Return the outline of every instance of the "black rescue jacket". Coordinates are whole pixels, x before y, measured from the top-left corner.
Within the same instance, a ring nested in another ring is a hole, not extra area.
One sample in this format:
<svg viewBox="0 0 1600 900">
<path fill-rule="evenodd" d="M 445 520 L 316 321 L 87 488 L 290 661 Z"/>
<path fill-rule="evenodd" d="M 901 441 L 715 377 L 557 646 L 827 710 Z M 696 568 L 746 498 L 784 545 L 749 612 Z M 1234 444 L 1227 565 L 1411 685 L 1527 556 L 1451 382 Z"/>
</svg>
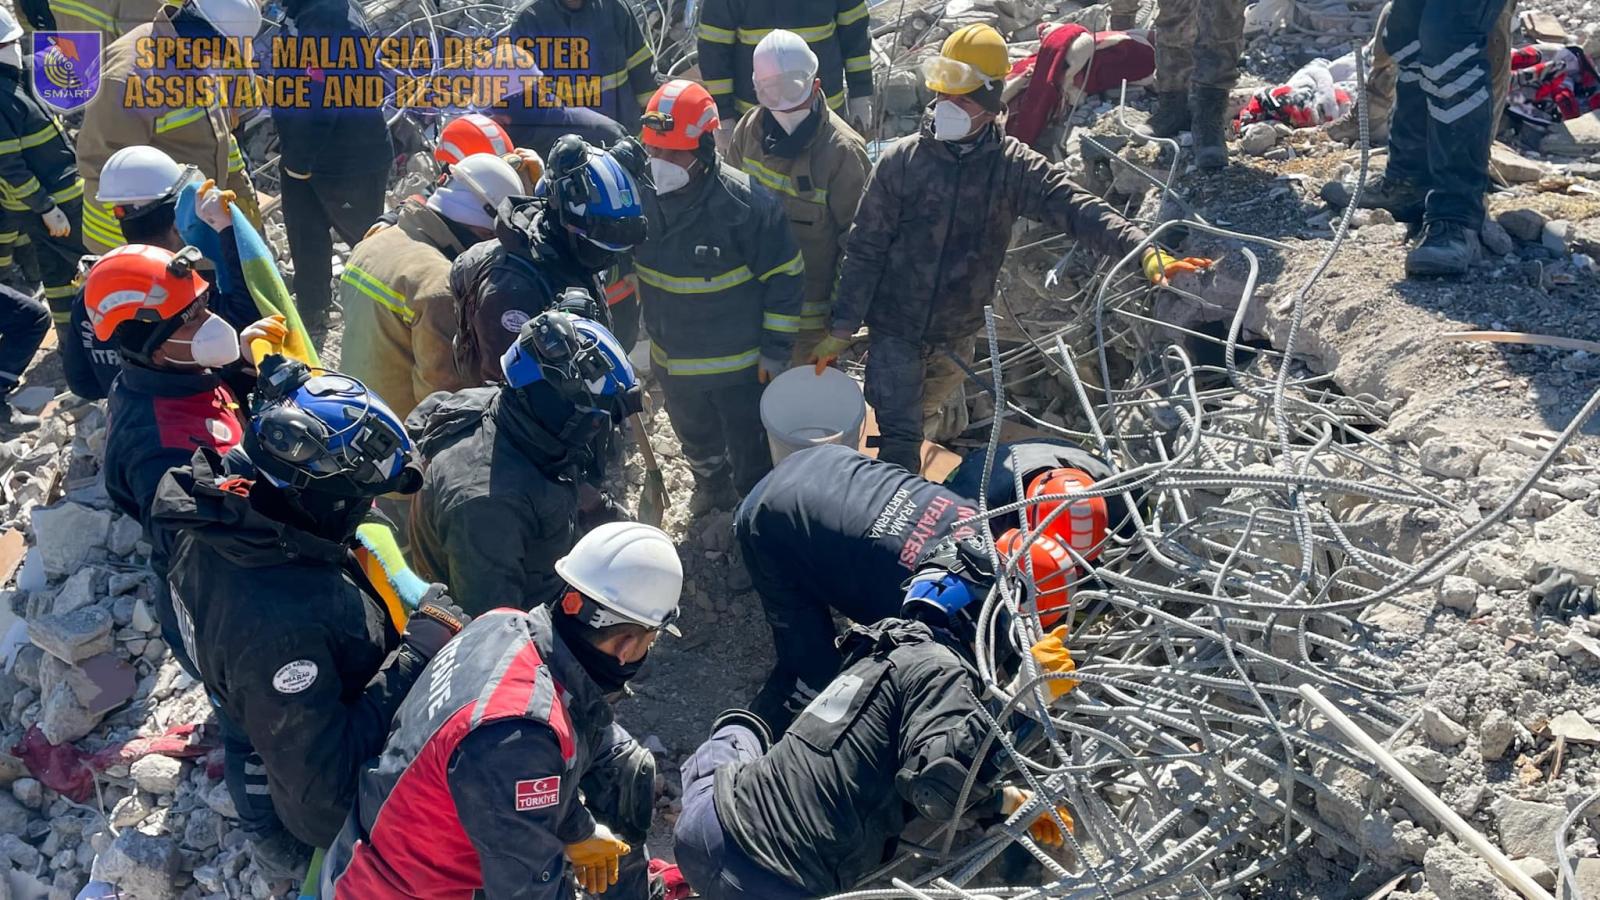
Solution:
<svg viewBox="0 0 1600 900">
<path fill-rule="evenodd" d="M 423 660 L 399 646 L 399 635 L 347 547 L 270 519 L 253 506 L 249 481 L 221 478 L 221 460 L 213 450 L 200 450 L 188 468 L 173 469 L 161 483 L 153 508 L 154 521 L 179 532 L 171 559 L 169 579 L 183 640 L 207 688 L 230 719 L 243 729 L 264 762 L 275 812 L 293 836 L 314 847 L 326 847 L 338 832 L 354 798 L 360 766 L 382 749 L 394 713 L 423 668 Z"/>
</svg>

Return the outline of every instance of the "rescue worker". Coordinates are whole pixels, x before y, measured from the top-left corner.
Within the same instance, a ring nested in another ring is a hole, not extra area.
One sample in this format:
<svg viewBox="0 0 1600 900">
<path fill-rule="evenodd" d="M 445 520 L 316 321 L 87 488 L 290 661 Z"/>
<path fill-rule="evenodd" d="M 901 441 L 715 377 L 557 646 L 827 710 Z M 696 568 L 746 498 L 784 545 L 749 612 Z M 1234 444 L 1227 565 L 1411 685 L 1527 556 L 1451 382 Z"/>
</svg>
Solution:
<svg viewBox="0 0 1600 900">
<path fill-rule="evenodd" d="M 959 409 L 957 433 L 964 430 L 965 407 L 957 393 L 965 375 L 958 361 L 969 362 L 1017 217 L 1027 216 L 1068 234 L 1096 253 L 1121 259 L 1146 238 L 1143 232 L 1047 162 L 1043 156 L 1010 136 L 995 122 L 1008 63 L 1005 41 L 991 26 L 979 24 L 956 30 L 924 65 L 925 84 L 937 94 L 919 133 L 899 140 L 884 150 L 870 179 L 847 242 L 830 332 L 813 353 L 819 369 L 837 358 L 864 319 L 872 331 L 864 386 L 881 434 L 879 457 L 919 472 L 924 431 L 932 441 L 947 436 L 935 430 L 947 398 L 955 394 Z M 1202 259 L 1178 260 L 1163 251 L 1149 248 L 1142 257 L 1143 273 L 1153 282 L 1210 264 Z"/>
<path fill-rule="evenodd" d="M 186 245 L 176 226 L 176 210 L 181 192 L 199 177 L 196 166 L 181 166 L 160 150 L 145 145 L 120 149 L 106 162 L 96 199 L 109 205 L 129 243 L 151 245 L 176 253 Z M 197 194 L 196 215 L 219 235 L 220 258 L 203 260 L 201 268 L 228 272 L 229 290 L 222 290 L 222 278 L 214 278 L 208 290 L 207 309 L 241 331 L 259 319 L 259 313 L 242 271 L 228 207 L 232 201 L 231 193 L 202 183 Z M 72 303 L 68 328 L 58 331 L 64 373 L 71 391 L 84 399 L 103 399 L 121 370 L 121 357 L 115 344 L 97 337 L 83 301 L 76 298 Z M 98 257 L 85 257 L 84 263 L 91 264 Z"/>
<path fill-rule="evenodd" d="M 976 516 L 978 504 L 967 496 L 841 445 L 822 445 L 790 454 L 750 492 L 734 513 L 733 535 L 773 633 L 776 666 L 751 706 L 778 733 L 836 674 L 840 662 L 835 647 L 834 611 L 862 625 L 897 614 L 902 584 L 912 573 L 923 553 L 945 536 L 969 537 L 977 533 L 977 522 L 952 531 L 956 523 Z M 992 522 L 996 534 L 1014 525 L 1014 520 Z M 1046 572 L 1035 571 L 1035 577 L 1044 582 Z"/>
<path fill-rule="evenodd" d="M 755 46 L 774 28 L 793 32 L 809 44 L 818 58 L 822 93 L 829 108 L 844 115 L 853 126 L 864 133 L 871 122 L 873 89 L 869 8 L 868 0 L 705 0 L 700 6 L 697 45 L 702 81 L 717 103 L 721 122 L 730 130 L 743 114 L 758 105 L 753 78 L 753 54 Z M 725 142 L 730 133 L 719 136 Z"/>
<path fill-rule="evenodd" d="M 530 148 L 547 157 L 557 139 L 574 133 L 595 147 L 610 147 L 633 132 L 623 128 L 615 119 L 585 107 L 550 106 L 540 104 L 524 105 L 512 97 L 505 110 L 496 114 L 503 119 L 506 132 L 517 146 Z"/>
<path fill-rule="evenodd" d="M 593 459 L 595 439 L 620 424 L 626 413 L 637 409 L 639 389 L 624 349 L 602 325 L 558 311 L 548 311 L 525 324 L 519 336 L 501 359 L 504 385 L 429 396 L 406 423 L 427 463 L 423 485 L 415 501 L 411 539 L 418 568 L 451 586 L 456 600 L 473 616 L 506 605 L 525 609 L 555 599 L 560 589 L 555 563 L 572 548 L 579 534 L 579 487 L 605 461 Z"/>
<path fill-rule="evenodd" d="M 443 185 L 422 200 L 412 197 L 399 206 L 395 226 L 378 230 L 354 246 L 339 280 L 339 299 L 345 322 L 341 367 L 386 400 L 397 416 L 407 416 L 425 396 L 436 391 L 455 391 L 480 381 L 457 374 L 453 346 L 458 324 L 449 282 L 451 263 L 468 248 L 493 236 L 494 210 L 504 199 L 524 192 L 519 174 L 497 154 L 477 153 L 456 162 Z"/>
<path fill-rule="evenodd" d="M 797 900 L 845 893 L 896 855 L 901 833 L 919 819 L 931 825 L 949 822 L 965 795 L 963 814 L 991 824 L 1026 807 L 1037 817 L 1030 826 L 1031 838 L 1045 846 L 1060 847 L 1073 820 L 1066 809 L 1040 810 L 1029 792 L 1001 782 L 1007 757 L 998 740 L 981 752 L 990 727 L 976 700 L 987 692 L 972 659 L 973 618 L 988 586 L 932 565 L 918 572 L 905 592 L 901 616 L 853 627 L 840 643 L 847 665 L 774 744 L 761 718 L 744 710 L 725 711 L 713 724 L 712 736 L 682 764 L 683 810 L 675 825 L 675 858 L 687 882 L 706 900 Z M 1061 629 L 1031 647 L 1043 673 L 1059 676 L 1074 670 Z M 1057 676 L 1041 683 L 1052 702 L 1077 683 Z M 974 773 L 970 791 L 963 792 L 970 773 Z"/>
<path fill-rule="evenodd" d="M 1239 59 L 1244 47 L 1244 0 L 1167 0 L 1158 4 L 1155 22 L 1157 107 L 1143 130 L 1148 136 L 1175 138 L 1180 132 L 1192 130 L 1195 165 L 1201 169 L 1223 169 L 1228 163 L 1226 142 L 1227 125 L 1234 110 L 1229 107 L 1229 94 L 1239 78 Z"/>
<path fill-rule="evenodd" d="M 7 400 L 30 365 L 50 326 L 49 314 L 46 306 L 28 295 L 7 286 L 0 285 L 0 427 L 31 429 L 40 423 L 39 417 L 19 412 Z"/>
<path fill-rule="evenodd" d="M 625 0 L 530 0 L 518 11 L 509 32 L 515 38 L 579 38 L 586 41 L 586 65 L 573 68 L 560 68 L 553 64 L 542 67 L 564 75 L 599 76 L 599 103 L 586 107 L 615 121 L 630 133 L 637 128 L 640 114 L 656 87 L 653 52 L 645 39 L 635 12 Z"/>
<path fill-rule="evenodd" d="M 391 491 L 414 492 L 421 479 L 402 425 L 375 395 L 349 376 L 307 368 L 273 353 L 265 358 L 242 441 L 255 477 L 227 476 L 215 448 L 197 449 L 189 465 L 171 470 L 160 484 L 151 514 L 157 525 L 177 533 L 169 575 L 184 646 L 224 720 L 225 774 L 230 792 L 261 856 L 280 862 L 331 843 L 353 803 L 360 766 L 382 749 L 394 713 L 428 661 L 461 629 L 461 618 L 438 585 L 430 588 L 401 631 L 379 586 L 368 579 L 354 550 L 356 529 L 372 512 L 372 498 Z"/>
<path fill-rule="evenodd" d="M 679 437 L 694 479 L 690 515 L 731 507 L 771 468 L 770 456 L 758 409 L 763 385 L 788 367 L 799 328 L 804 288 L 804 260 L 790 232 L 786 214 L 776 198 L 747 175 L 722 163 L 714 146 L 719 112 L 709 93 L 694 81 L 674 80 L 658 89 L 644 117 L 642 137 L 648 151 L 653 184 L 644 201 L 650 236 L 634 253 L 653 367 L 663 386 L 669 418 Z"/>
<path fill-rule="evenodd" d="M 1474 0 L 1463 4 L 1434 0 L 1394 0 L 1379 38 L 1385 52 L 1398 67 L 1398 82 L 1390 124 L 1388 165 L 1384 173 L 1363 190 L 1359 205 L 1389 210 L 1397 220 L 1423 224 L 1419 241 L 1407 252 L 1407 276 L 1465 276 L 1478 254 L 1478 233 L 1485 215 L 1485 198 L 1489 185 L 1489 151 L 1509 80 L 1509 49 L 1499 35 L 1509 33 L 1508 0 Z"/>
<path fill-rule="evenodd" d="M 997 447 L 988 483 L 987 508 L 994 510 L 1017 501 L 1015 485 L 1019 475 L 1025 491 L 1030 493 L 1041 477 L 1062 471 L 1075 473 L 1073 480 L 1088 485 L 1112 477 L 1114 470 L 1101 458 L 1067 441 L 1051 438 L 1039 438 L 1001 444 Z M 977 498 L 983 493 L 982 476 L 986 453 L 982 448 L 969 455 L 943 481 L 944 487 L 963 497 Z M 1125 495 L 1117 494 L 1105 499 L 1094 514 L 1100 521 L 1097 528 L 1098 536 L 1103 537 L 1107 530 L 1118 531 L 1130 525 Z M 1016 514 L 996 518 L 996 531 L 1021 525 Z M 1135 503 L 1142 499 L 1142 493 L 1134 491 Z M 1063 519 L 1060 524 L 1065 527 L 1070 523 Z M 1069 538 L 1067 544 L 1077 543 Z M 1030 508 L 1031 516 L 1037 508 Z"/>
<path fill-rule="evenodd" d="M 597 305 L 590 317 L 606 322 L 605 306 L 598 306 L 606 291 L 600 275 L 616 264 L 619 255 L 643 240 L 646 230 L 638 184 L 624 161 L 638 154 L 632 149 L 603 151 L 569 135 L 552 146 L 541 185 L 542 198 L 516 198 L 500 206 L 494 226 L 495 238 L 471 247 L 456 260 L 449 277 L 457 318 L 455 362 L 462 379 L 474 384 L 501 380 L 500 360 L 527 322 L 546 309 L 555 307 L 569 289 L 582 289 Z"/>
<path fill-rule="evenodd" d="M 73 147 L 57 117 L 38 100 L 31 83 L 31 72 L 23 66 L 21 46 L 22 28 L 8 7 L 0 7 L 0 206 L 18 227 L 18 238 L 26 234 L 37 258 L 45 299 L 64 345 L 72 301 L 77 292 L 78 261 L 84 253 L 82 230 L 84 180 L 79 175 Z"/>
<path fill-rule="evenodd" d="M 784 205 L 792 233 L 802 252 L 805 268 L 805 291 L 793 362 L 803 363 L 824 333 L 832 305 L 844 243 L 871 168 L 862 139 L 839 115 L 828 108 L 816 77 L 818 59 L 804 40 L 788 31 L 776 30 L 763 37 L 752 55 L 756 95 L 762 106 L 746 112 L 735 129 L 726 160 L 774 193 Z"/>
<path fill-rule="evenodd" d="M 637 523 L 610 523 L 586 535 L 556 566 L 567 587 L 558 603 L 524 612 L 500 608 L 477 619 L 425 669 L 422 679 L 396 713 L 388 746 L 361 771 L 356 803 L 322 867 L 321 898 L 466 897 L 566 900 L 573 896 L 572 874 L 582 890 L 616 900 L 643 900 L 648 894 L 644 842 L 652 812 L 655 760 L 615 722 L 605 696 L 621 691 L 637 673 L 662 629 L 674 633 L 683 573 L 675 547 L 663 531 Z"/>
<path fill-rule="evenodd" d="M 118 373 L 109 390 L 103 464 L 106 491 L 116 509 L 140 523 L 152 547 L 151 565 L 159 580 L 155 605 L 164 640 L 185 670 L 197 674 L 183 644 L 167 590 L 168 559 L 174 534 L 152 526 L 152 507 L 159 484 L 169 469 L 187 465 L 197 448 L 207 448 L 225 456 L 242 442 L 246 415 L 240 404 L 252 382 L 240 369 L 241 343 L 257 336 L 281 339 L 285 332 L 282 323 L 264 319 L 240 331 L 209 307 L 215 293 L 195 270 L 200 258 L 197 249 L 130 244 L 115 249 L 96 261 L 86 277 L 82 305 L 93 337 L 116 353 Z"/>
<path fill-rule="evenodd" d="M 235 192 L 236 201 L 254 226 L 261 229 L 258 203 L 241 154 L 231 132 L 230 111 L 220 106 L 128 105 L 129 85 L 153 84 L 160 76 L 198 76 L 202 70 L 150 70 L 138 65 L 140 47 L 149 48 L 154 40 L 175 41 L 178 37 L 232 41 L 235 45 L 255 35 L 262 22 L 256 0 L 184 0 L 181 6 L 163 6 L 154 19 L 130 31 L 104 49 L 101 60 L 101 89 L 86 106 L 76 145 L 78 166 L 88 192 L 97 197 L 104 167 L 116 150 L 139 145 L 153 146 L 183 163 L 196 165 L 203 177 L 213 180 L 217 186 Z M 84 204 L 83 238 L 86 249 L 99 255 L 126 242 L 110 202 L 96 201 Z"/>
<path fill-rule="evenodd" d="M 531 194 L 542 175 L 543 159 L 536 151 L 515 147 L 505 129 L 494 119 L 479 113 L 469 113 L 457 117 L 443 125 L 432 154 L 441 171 L 438 183 L 406 198 L 423 204 L 436 188 L 444 183 L 452 166 L 473 155 L 487 154 L 499 157 L 514 169 L 524 185 L 518 194 Z M 364 238 L 370 237 L 382 229 L 397 224 L 400 210 L 398 206 L 386 210 L 366 232 Z"/>
<path fill-rule="evenodd" d="M 177 5 L 168 0 L 49 0 L 48 9 L 54 23 L 45 30 L 98 32 L 101 36 L 101 46 L 106 46 L 138 26 L 149 23 L 162 8 L 168 5 Z"/>
<path fill-rule="evenodd" d="M 283 217 L 294 266 L 293 287 L 298 308 L 307 319 L 316 320 L 327 314 L 332 298 L 333 231 L 352 249 L 384 210 L 387 180 L 396 160 L 382 107 L 345 101 L 325 102 L 330 81 L 376 77 L 379 72 L 368 63 L 348 67 L 316 69 L 316 76 L 306 78 L 309 87 L 306 104 L 272 104 L 271 116 L 279 137 Z M 370 38 L 371 28 L 354 0 L 285 0 L 282 41 L 319 41 L 330 47 L 357 43 Z M 280 76 L 299 77 L 313 75 L 310 66 L 303 70 L 279 71 Z"/>
</svg>

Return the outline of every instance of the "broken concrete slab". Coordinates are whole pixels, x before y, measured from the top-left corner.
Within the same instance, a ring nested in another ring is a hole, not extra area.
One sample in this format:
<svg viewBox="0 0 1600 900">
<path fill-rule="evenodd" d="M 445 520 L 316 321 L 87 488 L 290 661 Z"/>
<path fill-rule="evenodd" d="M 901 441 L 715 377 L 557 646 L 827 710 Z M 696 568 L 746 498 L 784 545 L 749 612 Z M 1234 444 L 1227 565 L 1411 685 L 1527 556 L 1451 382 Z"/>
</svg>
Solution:
<svg viewBox="0 0 1600 900">
<path fill-rule="evenodd" d="M 175 900 L 179 895 L 176 879 L 180 862 L 180 855 L 176 844 L 169 838 L 146 835 L 132 828 L 121 832 L 106 850 L 96 857 L 93 867 L 93 878 L 115 884 L 122 894 L 149 900 Z"/>
<path fill-rule="evenodd" d="M 1553 718 L 1548 725 L 1551 736 L 1565 738 L 1569 744 L 1576 743 L 1590 745 L 1600 745 L 1600 729 L 1591 724 L 1576 710 L 1568 710 Z"/>
<path fill-rule="evenodd" d="M 159 754 L 151 754 L 134 761 L 130 767 L 130 775 L 141 789 L 158 796 L 163 796 L 175 792 L 182 779 L 183 765 L 179 760 Z"/>
<path fill-rule="evenodd" d="M 1536 566 L 1556 566 L 1570 573 L 1578 583 L 1590 586 L 1600 585 L 1600 519 L 1586 510 L 1584 501 L 1572 501 L 1552 515 L 1534 524 L 1533 539 L 1525 547 Z"/>
<path fill-rule="evenodd" d="M 1502 759 L 1517 737 L 1516 723 L 1506 711 L 1499 709 L 1493 709 L 1486 715 L 1479 728 L 1480 753 L 1484 759 L 1492 761 Z"/>
<path fill-rule="evenodd" d="M 71 742 L 85 737 L 93 731 L 103 717 L 93 713 L 79 700 L 70 686 L 61 682 L 43 696 L 39 715 L 38 724 L 45 738 L 53 744 Z"/>
<path fill-rule="evenodd" d="M 1425 732 L 1431 739 L 1444 746 L 1456 746 L 1465 741 L 1468 735 L 1467 729 L 1432 706 L 1424 708 L 1422 724 Z"/>
<path fill-rule="evenodd" d="M 36 507 L 30 513 L 36 548 L 40 551 L 45 571 L 50 576 L 64 576 L 70 574 L 92 559 L 105 547 L 112 521 L 112 513 L 71 502 L 65 502 L 49 507 Z"/>
<path fill-rule="evenodd" d="M 1449 759 L 1438 751 L 1419 745 L 1409 745 L 1394 752 L 1394 756 L 1422 781 L 1435 785 L 1440 784 L 1447 780 L 1449 773 Z"/>
<path fill-rule="evenodd" d="M 1495 219 L 1512 237 L 1525 242 L 1536 242 L 1541 239 L 1546 219 L 1544 215 L 1532 209 L 1515 209 L 1502 212 Z"/>
<path fill-rule="evenodd" d="M 8 404 L 20 412 L 31 415 L 38 415 L 56 396 L 56 389 L 50 386 L 32 385 L 20 389 L 11 394 L 7 399 Z"/>
<path fill-rule="evenodd" d="M 110 612 L 98 606 L 90 606 L 63 614 L 40 617 L 29 624 L 29 638 L 34 645 L 67 663 L 76 663 L 95 655 L 111 651 L 113 647 L 112 635 L 113 621 Z"/>
<path fill-rule="evenodd" d="M 1591 112 L 1578 117 L 1551 125 L 1540 141 L 1540 153 L 1566 156 L 1585 156 L 1600 150 L 1600 112 Z"/>
<path fill-rule="evenodd" d="M 86 566 L 75 571 L 58 590 L 50 606 L 50 614 L 55 615 L 63 615 L 91 605 L 97 600 L 96 583 L 101 571 L 94 566 Z"/>
<path fill-rule="evenodd" d="M 1500 847 L 1511 857 L 1533 856 L 1552 866 L 1556 865 L 1555 852 L 1555 834 L 1567 813 L 1563 806 L 1507 798 L 1501 801 L 1495 808 Z"/>
</svg>

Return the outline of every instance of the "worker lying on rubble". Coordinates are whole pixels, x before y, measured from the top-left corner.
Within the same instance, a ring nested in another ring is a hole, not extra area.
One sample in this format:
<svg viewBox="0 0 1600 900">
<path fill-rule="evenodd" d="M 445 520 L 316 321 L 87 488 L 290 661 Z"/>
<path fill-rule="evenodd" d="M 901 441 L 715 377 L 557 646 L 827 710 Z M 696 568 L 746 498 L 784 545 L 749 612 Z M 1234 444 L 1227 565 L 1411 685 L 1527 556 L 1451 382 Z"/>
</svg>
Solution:
<svg viewBox="0 0 1600 900">
<path fill-rule="evenodd" d="M 182 165 L 156 147 L 140 145 L 117 150 L 103 166 L 95 200 L 109 205 L 127 243 L 157 246 L 176 253 L 187 244 L 178 228 L 178 205 L 187 185 L 198 182 L 206 188 L 195 165 Z M 246 329 L 260 314 L 250 293 L 232 232 L 231 193 L 211 186 L 195 195 L 194 216 L 218 235 L 216 259 L 202 259 L 199 268 L 229 273 L 226 282 L 219 276 L 209 279 L 207 309 L 237 329 Z M 80 292 L 71 309 L 68 329 L 58 332 L 64 372 L 72 392 L 86 399 L 103 399 L 121 370 L 121 359 L 116 346 L 96 336 Z"/>
<path fill-rule="evenodd" d="M 588 305 L 570 310 L 609 326 L 602 275 L 617 262 L 617 257 L 644 239 L 646 230 L 637 178 L 645 170 L 644 152 L 631 138 L 607 151 L 590 145 L 575 136 L 565 136 L 551 149 L 538 190 L 541 198 L 514 198 L 498 207 L 493 238 L 473 246 L 456 259 L 449 278 L 457 317 L 455 364 L 462 378 L 474 384 L 501 380 L 500 359 L 529 320 L 581 292 Z"/>
<path fill-rule="evenodd" d="M 736 510 L 733 525 L 735 539 L 773 634 L 776 666 L 751 706 L 778 733 L 832 680 L 839 667 L 832 613 L 837 612 L 858 623 L 869 624 L 899 612 L 900 588 L 926 549 L 950 534 L 953 524 L 976 515 L 977 503 L 941 485 L 920 478 L 891 463 L 875 460 L 842 445 L 823 445 L 791 454 L 754 488 Z M 970 537 L 979 526 L 973 522 L 955 533 Z M 1042 582 L 1048 573 L 1035 571 Z"/>
<path fill-rule="evenodd" d="M 390 403 L 395 414 L 405 418 L 423 398 L 436 391 L 450 391 L 480 383 L 477 378 L 459 375 L 454 360 L 453 340 L 457 325 L 449 278 L 451 262 L 468 248 L 493 236 L 494 207 L 525 189 L 516 171 L 497 154 L 474 153 L 458 161 L 443 183 L 424 199 L 408 198 L 397 210 L 394 226 L 372 232 L 353 248 L 340 277 L 339 296 L 345 319 L 341 364 L 345 371 L 361 380 Z"/>
<path fill-rule="evenodd" d="M 466 897 L 566 900 L 574 895 L 569 870 L 587 893 L 630 900 L 651 896 L 643 843 L 653 811 L 655 759 L 616 724 L 605 696 L 620 691 L 637 672 L 662 629 L 674 633 L 683 574 L 676 549 L 665 532 L 639 523 L 609 523 L 592 531 L 555 565 L 567 587 L 559 603 L 524 612 L 502 608 L 478 618 L 425 669 L 421 681 L 397 712 L 388 745 L 362 772 L 355 806 L 323 865 L 321 898 Z"/>
<path fill-rule="evenodd" d="M 956 31 L 924 65 L 924 82 L 936 95 L 919 133 L 896 141 L 883 152 L 868 184 L 848 240 L 829 332 L 814 351 L 818 367 L 837 358 L 864 320 L 872 329 L 864 386 L 881 431 L 881 458 L 918 472 L 922 439 L 941 440 L 965 429 L 965 404 L 952 425 L 937 430 L 945 402 L 960 387 L 965 373 L 955 360 L 969 361 L 1018 217 L 1029 217 L 1068 234 L 1096 253 L 1118 259 L 1133 251 L 1146 235 L 1103 202 L 1069 180 L 1065 171 L 1005 132 L 996 121 L 1009 62 L 1005 41 L 991 25 L 975 24 Z M 1142 255 L 1142 271 L 1152 283 L 1208 264 L 1207 260 L 1179 260 L 1153 247 Z"/>
<path fill-rule="evenodd" d="M 761 718 L 743 710 L 726 711 L 714 722 L 712 736 L 682 765 L 683 809 L 674 829 L 676 860 L 689 884 L 706 900 L 800 900 L 851 890 L 870 872 L 894 857 L 903 831 L 917 818 L 941 825 L 953 818 L 970 771 L 978 769 L 963 813 L 987 824 L 1031 802 L 1028 792 L 1000 784 L 1005 754 L 996 741 L 981 760 L 977 756 L 989 727 L 977 704 L 985 691 L 972 659 L 976 612 L 993 580 L 953 562 L 981 549 L 941 547 L 932 552 L 907 585 L 900 617 L 853 627 L 841 642 L 847 665 L 774 745 Z M 1064 626 L 1031 648 L 1044 674 L 1072 672 L 1073 663 L 1062 643 Z M 1060 824 L 1071 826 L 1071 816 L 1063 809 L 1039 817 L 1030 828 L 1034 839 L 1050 847 L 1063 844 Z M 1058 699 L 1077 684 L 1069 679 L 1043 681 L 1047 698 Z"/>
<path fill-rule="evenodd" d="M 579 489 L 587 477 L 603 474 L 604 459 L 594 460 L 596 441 L 638 408 L 640 389 L 624 351 L 603 325 L 559 311 L 550 311 L 528 322 L 501 360 L 504 385 L 430 395 L 406 422 L 427 462 L 422 488 L 415 498 L 411 538 L 417 567 L 451 586 L 454 598 L 471 614 L 478 615 L 498 607 L 528 608 L 557 600 L 561 583 L 554 566 L 573 546 L 581 531 Z"/>
<path fill-rule="evenodd" d="M 671 423 L 695 481 L 688 506 L 691 517 L 733 507 L 772 467 L 759 409 L 763 385 L 790 366 L 804 292 L 804 259 L 791 233 L 787 214 L 777 198 L 754 179 L 722 162 L 716 148 L 717 106 L 703 86 L 680 78 L 663 85 L 652 98 L 643 119 L 642 140 L 648 149 L 652 184 L 645 201 L 650 233 L 635 253 L 643 315 L 652 340 L 652 368 L 661 383 Z"/>
<path fill-rule="evenodd" d="M 727 150 L 728 164 L 743 171 L 775 194 L 785 209 L 793 235 L 802 252 L 805 268 L 805 291 L 793 356 L 795 363 L 805 362 L 823 335 L 832 304 L 844 242 L 854 216 L 871 166 L 861 137 L 827 104 L 818 75 L 818 58 L 802 37 L 780 28 L 761 38 L 754 51 L 752 75 L 761 105 L 745 113 L 734 130 Z"/>
<path fill-rule="evenodd" d="M 332 842 L 354 798 L 359 767 L 382 748 L 392 716 L 428 660 L 460 629 L 462 618 L 436 584 L 400 631 L 389 610 L 398 604 L 364 574 L 354 535 L 381 493 L 414 491 L 422 480 L 401 423 L 376 395 L 347 375 L 311 369 L 273 353 L 265 358 L 242 443 L 257 477 L 226 477 L 218 450 L 206 446 L 162 480 L 151 512 L 156 525 L 178 532 L 169 570 L 183 645 L 224 719 L 224 766 L 229 792 L 254 843 L 256 861 L 280 878 L 294 871 L 311 851 Z"/>
</svg>

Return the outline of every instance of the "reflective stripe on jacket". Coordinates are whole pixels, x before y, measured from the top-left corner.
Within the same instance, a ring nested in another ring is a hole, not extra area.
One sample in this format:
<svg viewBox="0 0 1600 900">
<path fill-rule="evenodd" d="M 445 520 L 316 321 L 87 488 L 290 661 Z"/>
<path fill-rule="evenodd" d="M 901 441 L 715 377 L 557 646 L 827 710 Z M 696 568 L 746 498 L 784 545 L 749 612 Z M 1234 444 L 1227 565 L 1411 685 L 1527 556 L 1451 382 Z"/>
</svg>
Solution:
<svg viewBox="0 0 1600 900">
<path fill-rule="evenodd" d="M 576 37 L 586 39 L 589 65 L 582 69 L 561 69 L 561 75 L 587 74 L 600 77 L 600 103 L 594 110 L 615 120 L 631 133 L 637 131 L 640 114 L 657 87 L 654 71 L 654 57 L 630 4 L 621 0 L 588 0 L 577 10 L 569 9 L 562 0 L 533 0 L 518 15 L 510 32 L 517 37 Z M 543 154 L 546 148 L 536 148 Z"/>
<path fill-rule="evenodd" d="M 58 119 L 39 102 L 32 92 L 29 70 L 0 63 L 0 206 L 9 211 L 39 213 L 83 195 L 83 182 L 78 176 L 74 151 Z"/>
</svg>

